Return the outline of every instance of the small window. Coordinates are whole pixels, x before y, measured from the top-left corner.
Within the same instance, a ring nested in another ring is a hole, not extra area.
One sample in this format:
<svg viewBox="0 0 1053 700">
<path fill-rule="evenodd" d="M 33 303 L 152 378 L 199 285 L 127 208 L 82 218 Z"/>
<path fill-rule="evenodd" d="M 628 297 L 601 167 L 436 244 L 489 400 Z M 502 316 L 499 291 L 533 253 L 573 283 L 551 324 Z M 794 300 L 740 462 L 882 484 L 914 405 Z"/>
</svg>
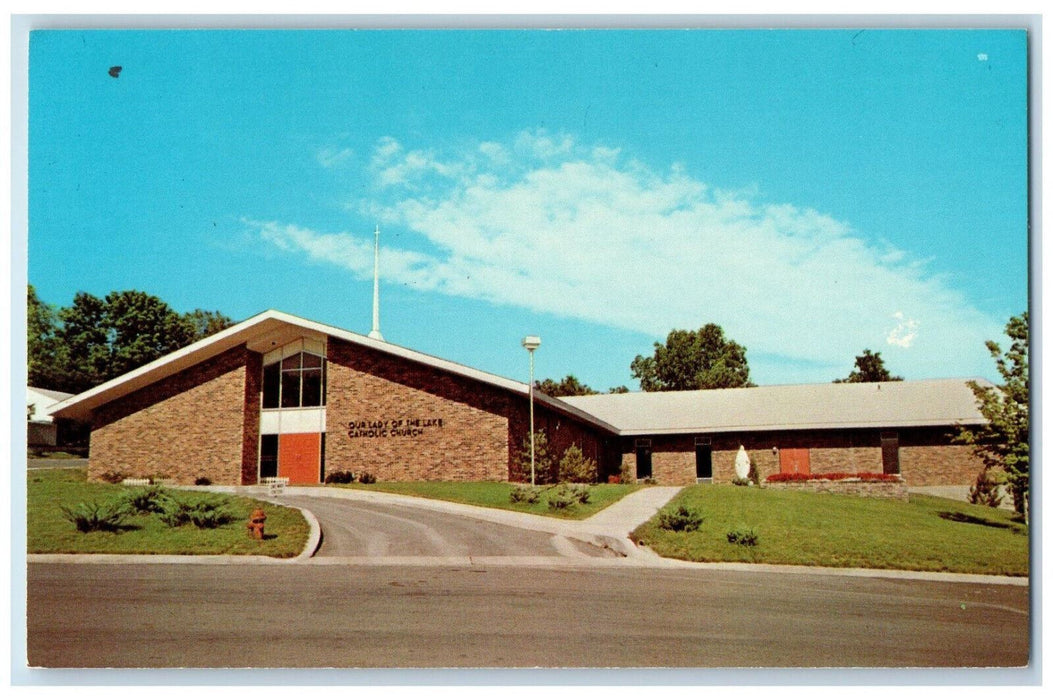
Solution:
<svg viewBox="0 0 1053 700">
<path fill-rule="evenodd" d="M 281 388 L 282 393 L 281 400 L 281 408 L 294 408 L 300 406 L 300 372 L 288 372 L 282 371 Z"/>
<path fill-rule="evenodd" d="M 265 409 L 279 408 L 280 384 L 280 373 L 278 364 L 274 363 L 265 367 L 263 371 L 263 394 L 262 407 Z"/>
<path fill-rule="evenodd" d="M 302 374 L 302 406 L 318 406 L 322 405 L 322 372 L 320 368 L 313 370 L 305 370 Z"/>
</svg>

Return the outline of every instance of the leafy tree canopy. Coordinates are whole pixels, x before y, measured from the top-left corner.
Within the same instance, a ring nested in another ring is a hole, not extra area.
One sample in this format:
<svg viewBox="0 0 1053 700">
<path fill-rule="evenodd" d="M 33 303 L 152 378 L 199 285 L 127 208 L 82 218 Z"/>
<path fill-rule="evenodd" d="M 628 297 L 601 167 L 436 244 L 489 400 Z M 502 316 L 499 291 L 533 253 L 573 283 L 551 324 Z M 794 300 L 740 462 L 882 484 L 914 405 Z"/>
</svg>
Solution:
<svg viewBox="0 0 1053 700">
<path fill-rule="evenodd" d="M 28 286 L 28 347 L 29 383 L 34 386 L 78 393 L 143 365 L 233 324 L 229 318 L 215 311 L 196 310 L 180 315 L 157 297 L 135 290 L 112 292 L 102 299 L 85 292 L 77 292 L 70 307 L 56 309 L 40 301 L 33 287 Z"/>
<path fill-rule="evenodd" d="M 696 331 L 674 329 L 668 335 L 665 344 L 655 343 L 653 357 L 638 355 L 631 364 L 632 377 L 640 380 L 643 391 L 663 391 L 747 387 L 751 385 L 745 347 L 725 337 L 723 329 L 715 324 L 708 324 Z"/>
<path fill-rule="evenodd" d="M 58 329 L 58 311 L 53 306 L 46 304 L 39 299 L 33 286 L 28 284 L 27 295 L 27 338 L 28 372 L 30 385 L 42 387 L 58 387 L 61 383 L 58 369 L 66 363 L 62 354 L 63 348 L 57 333 Z"/>
<path fill-rule="evenodd" d="M 855 369 L 852 370 L 847 378 L 834 380 L 834 383 L 864 383 L 881 382 L 902 381 L 903 377 L 890 375 L 879 352 L 874 353 L 869 349 L 864 349 L 863 354 L 855 357 Z"/>
<path fill-rule="evenodd" d="M 557 382 L 547 378 L 541 381 L 535 381 L 535 389 L 547 395 L 552 397 L 589 395 L 598 393 L 587 385 L 579 381 L 574 375 L 569 374 L 564 378 Z"/>
<path fill-rule="evenodd" d="M 1010 319 L 1006 327 L 1006 334 L 1012 342 L 1008 351 L 1004 355 L 998 343 L 988 340 L 986 345 L 1003 380 L 997 387 L 983 386 L 975 382 L 970 383 L 981 413 L 989 421 L 985 426 L 960 430 L 958 441 L 973 446 L 975 453 L 983 459 L 986 469 L 1003 469 L 1017 512 L 1029 516 L 1029 441 L 1030 433 L 1029 410 L 1029 320 L 1026 312 Z"/>
</svg>

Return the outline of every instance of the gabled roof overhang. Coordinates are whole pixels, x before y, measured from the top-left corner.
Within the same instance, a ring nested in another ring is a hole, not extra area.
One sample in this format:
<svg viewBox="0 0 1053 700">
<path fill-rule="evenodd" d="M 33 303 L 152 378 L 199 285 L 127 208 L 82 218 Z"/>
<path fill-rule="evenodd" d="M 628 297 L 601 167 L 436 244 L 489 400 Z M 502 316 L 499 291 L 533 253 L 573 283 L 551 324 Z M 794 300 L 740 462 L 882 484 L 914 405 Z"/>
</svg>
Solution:
<svg viewBox="0 0 1053 700">
<path fill-rule="evenodd" d="M 301 337 L 331 337 L 486 384 L 523 397 L 529 397 L 529 385 L 363 335 L 274 310 L 267 310 L 218 333 L 171 353 L 128 373 L 53 405 L 50 410 L 53 417 L 89 421 L 94 410 L 111 402 L 233 349 L 244 346 L 250 351 L 262 354 Z M 535 391 L 535 400 L 538 404 L 611 434 L 618 433 L 614 427 L 577 408 Z"/>
</svg>

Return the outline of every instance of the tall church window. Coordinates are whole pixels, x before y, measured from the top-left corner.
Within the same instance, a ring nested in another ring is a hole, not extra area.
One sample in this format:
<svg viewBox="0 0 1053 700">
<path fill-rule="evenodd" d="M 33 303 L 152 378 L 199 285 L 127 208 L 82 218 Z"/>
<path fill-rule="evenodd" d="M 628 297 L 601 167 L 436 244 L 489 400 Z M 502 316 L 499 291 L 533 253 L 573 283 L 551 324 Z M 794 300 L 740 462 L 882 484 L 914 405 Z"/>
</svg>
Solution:
<svg viewBox="0 0 1053 700">
<path fill-rule="evenodd" d="M 325 406 L 325 360 L 320 356 L 306 352 L 301 352 L 264 366 L 263 371 L 263 408 L 292 408 Z"/>
</svg>

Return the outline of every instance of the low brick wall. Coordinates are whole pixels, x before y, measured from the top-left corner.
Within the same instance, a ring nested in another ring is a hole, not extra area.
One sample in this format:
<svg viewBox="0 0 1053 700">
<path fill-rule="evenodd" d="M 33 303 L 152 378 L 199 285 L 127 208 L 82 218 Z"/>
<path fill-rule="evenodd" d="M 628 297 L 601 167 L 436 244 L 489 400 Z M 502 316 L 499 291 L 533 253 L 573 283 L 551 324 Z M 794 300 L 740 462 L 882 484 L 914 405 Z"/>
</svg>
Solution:
<svg viewBox="0 0 1053 700">
<path fill-rule="evenodd" d="M 882 498 L 906 501 L 908 497 L 907 484 L 902 479 L 898 481 L 864 481 L 856 479 L 830 480 L 820 479 L 805 481 L 765 482 L 765 487 L 780 490 L 784 490 L 815 493 L 826 493 L 876 498 Z"/>
</svg>

